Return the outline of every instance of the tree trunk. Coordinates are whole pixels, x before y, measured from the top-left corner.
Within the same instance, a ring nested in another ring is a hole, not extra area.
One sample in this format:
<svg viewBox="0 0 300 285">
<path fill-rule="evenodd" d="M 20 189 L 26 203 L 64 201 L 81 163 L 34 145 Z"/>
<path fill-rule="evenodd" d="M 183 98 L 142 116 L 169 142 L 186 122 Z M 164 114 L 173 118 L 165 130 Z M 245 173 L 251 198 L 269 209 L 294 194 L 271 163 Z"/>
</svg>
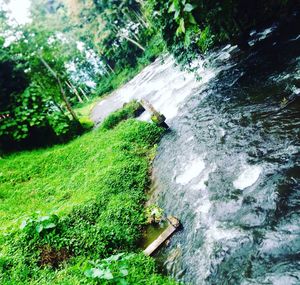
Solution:
<svg viewBox="0 0 300 285">
<path fill-rule="evenodd" d="M 89 98 L 88 97 L 84 91 L 80 86 L 79 89 L 87 101 L 89 101 Z"/>
<path fill-rule="evenodd" d="M 109 63 L 106 63 L 106 64 L 111 72 L 114 73 L 115 73 L 115 72 L 112 67 L 111 67 Z"/>
<path fill-rule="evenodd" d="M 143 51 L 145 51 L 145 48 L 142 46 L 136 41 L 132 39 L 125 35 L 120 35 L 124 38 L 127 39 L 127 40 L 135 45 Z"/>
<path fill-rule="evenodd" d="M 73 83 L 66 81 L 65 82 L 66 84 L 76 96 L 79 102 L 82 103 L 83 103 L 83 100 L 80 96 L 80 95 L 74 85 L 71 84 Z"/>
<path fill-rule="evenodd" d="M 125 35 L 121 33 L 119 33 L 119 29 L 116 25 L 115 28 L 116 29 L 112 31 L 118 36 L 118 34 L 121 38 L 122 37 L 138 47 L 139 48 L 140 48 L 144 53 L 145 49 L 143 46 L 133 39 L 132 39 Z"/>
<path fill-rule="evenodd" d="M 40 54 L 39 57 L 41 61 L 43 64 L 53 76 L 56 79 L 59 86 L 60 91 L 62 100 L 63 100 L 65 104 L 67 109 L 71 115 L 74 120 L 78 122 L 79 122 L 78 118 L 71 106 L 71 105 L 67 97 L 64 89 L 62 85 L 61 81 L 59 77 L 54 71 L 48 64 Z"/>
</svg>

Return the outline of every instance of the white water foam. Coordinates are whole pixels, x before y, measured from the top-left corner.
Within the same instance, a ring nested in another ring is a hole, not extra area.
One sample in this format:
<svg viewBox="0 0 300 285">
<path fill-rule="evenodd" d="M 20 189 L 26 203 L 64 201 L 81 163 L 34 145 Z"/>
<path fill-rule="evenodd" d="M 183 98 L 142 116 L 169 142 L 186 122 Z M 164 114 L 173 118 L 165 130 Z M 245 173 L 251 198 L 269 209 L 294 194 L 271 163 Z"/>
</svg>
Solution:
<svg viewBox="0 0 300 285">
<path fill-rule="evenodd" d="M 176 116 L 180 107 L 189 95 L 193 94 L 195 89 L 199 90 L 203 86 L 220 72 L 224 67 L 217 69 L 208 68 L 203 65 L 205 65 L 203 60 L 196 60 L 197 66 L 197 73 L 201 79 L 197 81 L 195 74 L 182 71 L 177 67 L 176 68 L 174 59 L 170 56 L 166 56 L 163 63 L 159 60 L 157 60 L 152 64 L 147 67 L 137 76 L 122 87 L 114 92 L 104 100 L 96 105 L 92 112 L 92 118 L 96 123 L 100 123 L 108 114 L 122 107 L 123 103 L 127 103 L 133 100 L 146 100 L 152 104 L 154 108 L 165 116 L 168 122 Z M 139 119 L 147 121 L 150 121 L 150 116 L 149 112 L 144 112 Z"/>
<path fill-rule="evenodd" d="M 186 141 L 187 142 L 193 141 L 194 140 L 194 136 L 190 136 Z"/>
<path fill-rule="evenodd" d="M 223 240 L 225 239 L 227 240 L 239 237 L 241 237 L 246 234 L 241 231 L 243 230 L 237 229 L 233 229 L 223 228 L 221 223 L 217 222 L 216 222 L 207 230 L 206 234 L 206 238 L 211 242 L 214 243 L 217 241 Z"/>
<path fill-rule="evenodd" d="M 209 227 L 206 231 L 204 237 L 205 241 L 201 247 L 192 254 L 190 264 L 197 264 L 198 270 L 197 274 L 202 280 L 210 276 L 211 272 L 210 270 L 212 266 L 214 266 L 222 261 L 222 257 L 218 259 L 212 257 L 215 255 L 216 245 L 221 246 L 224 250 L 233 251 L 239 248 L 239 246 L 242 240 L 246 242 L 249 237 L 246 233 L 238 229 L 227 229 L 223 227 L 219 222 L 212 222 Z M 199 284 L 207 284 L 205 283 L 196 283 Z"/>
<path fill-rule="evenodd" d="M 206 171 L 202 171 L 201 175 L 200 176 L 200 180 L 195 184 L 191 187 L 194 190 L 202 190 L 207 188 L 206 184 L 209 178 L 210 173 L 214 172 L 216 169 L 216 165 L 212 165 L 212 166 L 206 169 Z"/>
<path fill-rule="evenodd" d="M 300 88 L 298 88 L 295 86 L 292 87 L 292 91 L 295 95 L 299 95 L 300 93 Z"/>
<path fill-rule="evenodd" d="M 132 81 L 130 85 L 124 87 L 128 89 L 128 90 L 121 89 L 123 100 L 128 102 L 134 99 L 138 100 L 145 99 L 151 103 L 159 112 L 163 113 L 168 120 L 174 118 L 177 114 L 179 106 L 192 92 L 193 88 L 199 87 L 204 81 L 199 82 L 195 78 L 194 74 L 181 71 L 176 67 L 174 67 L 174 60 L 170 57 L 166 59 L 164 64 L 159 64 L 158 62 L 150 66 Z M 146 80 L 143 77 L 143 73 L 149 73 L 158 74 L 161 76 L 156 76 Z M 143 120 L 149 120 L 150 118 L 149 114 L 143 114 L 141 118 Z"/>
<path fill-rule="evenodd" d="M 225 137 L 226 133 L 226 130 L 224 128 L 220 128 L 219 130 L 221 135 L 221 138 Z"/>
<path fill-rule="evenodd" d="M 208 214 L 210 209 L 211 209 L 212 205 L 212 204 L 208 198 L 206 198 L 201 201 L 201 205 L 198 210 L 200 213 L 204 214 Z"/>
<path fill-rule="evenodd" d="M 267 28 L 261 32 L 258 33 L 254 32 L 253 32 L 251 36 L 255 38 L 253 39 L 248 42 L 250 46 L 252 46 L 259 41 L 263 40 L 270 36 L 274 31 L 277 27 L 278 26 L 274 25 L 271 27 Z"/>
<path fill-rule="evenodd" d="M 244 167 L 244 169 L 239 175 L 237 179 L 233 181 L 233 184 L 236 189 L 240 189 L 242 190 L 254 184 L 258 179 L 262 171 L 262 167 L 258 166 L 249 166 L 251 165 Z"/>
<path fill-rule="evenodd" d="M 194 160 L 189 164 L 185 166 L 183 173 L 176 177 L 176 183 L 184 185 L 188 184 L 189 182 L 200 175 L 205 168 L 205 164 L 202 158 L 198 158 Z"/>
</svg>

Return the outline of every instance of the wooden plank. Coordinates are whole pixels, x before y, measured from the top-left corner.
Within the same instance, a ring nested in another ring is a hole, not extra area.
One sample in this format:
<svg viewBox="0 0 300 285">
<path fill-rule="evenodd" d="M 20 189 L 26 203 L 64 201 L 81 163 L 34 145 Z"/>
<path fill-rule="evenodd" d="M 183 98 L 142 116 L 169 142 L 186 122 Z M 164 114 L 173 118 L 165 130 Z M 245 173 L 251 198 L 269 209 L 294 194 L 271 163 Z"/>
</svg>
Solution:
<svg viewBox="0 0 300 285">
<path fill-rule="evenodd" d="M 165 128 L 165 129 L 169 129 L 169 127 L 166 123 L 166 117 L 162 114 L 155 110 L 155 109 L 152 104 L 147 101 L 143 99 L 140 102 L 140 103 L 144 108 L 149 110 L 152 115 L 151 118 L 151 120 L 159 126 Z"/>
<path fill-rule="evenodd" d="M 169 225 L 165 231 L 153 242 L 143 251 L 145 255 L 149 256 L 155 252 L 165 241 L 175 233 L 179 227 L 180 225 L 180 223 L 178 219 L 174 217 L 168 217 Z"/>
<path fill-rule="evenodd" d="M 150 113 L 151 113 L 155 116 L 156 116 L 159 121 L 162 122 L 166 120 L 165 116 L 159 113 L 154 107 L 151 103 L 144 99 L 143 98 L 140 102 L 142 106 L 150 111 Z"/>
</svg>

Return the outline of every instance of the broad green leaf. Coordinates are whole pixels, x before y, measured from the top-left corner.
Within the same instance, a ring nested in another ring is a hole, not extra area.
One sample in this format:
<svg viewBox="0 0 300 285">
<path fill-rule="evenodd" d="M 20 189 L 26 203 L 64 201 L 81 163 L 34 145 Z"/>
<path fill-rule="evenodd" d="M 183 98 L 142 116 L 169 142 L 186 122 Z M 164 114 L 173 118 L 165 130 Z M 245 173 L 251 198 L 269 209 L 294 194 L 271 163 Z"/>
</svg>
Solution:
<svg viewBox="0 0 300 285">
<path fill-rule="evenodd" d="M 20 229 L 24 229 L 26 227 L 27 223 L 27 222 L 25 219 L 21 224 Z"/>
<path fill-rule="evenodd" d="M 179 18 L 180 14 L 180 10 L 178 10 L 175 12 L 174 19 L 177 20 Z"/>
<path fill-rule="evenodd" d="M 85 276 L 91 278 L 93 277 L 93 269 L 89 269 L 90 270 L 86 270 L 84 273 Z"/>
<path fill-rule="evenodd" d="M 194 6 L 188 3 L 188 4 L 185 5 L 184 10 L 186 12 L 192 12 L 190 11 L 194 10 Z"/>
<path fill-rule="evenodd" d="M 56 224 L 52 223 L 50 223 L 45 225 L 44 224 L 44 229 L 50 229 L 56 227 Z"/>
<path fill-rule="evenodd" d="M 41 233 L 44 228 L 42 224 L 40 224 L 36 226 L 36 231 L 39 233 Z"/>
<path fill-rule="evenodd" d="M 110 280 L 114 278 L 110 270 L 108 269 L 107 268 L 104 272 L 103 277 L 103 279 Z"/>
<path fill-rule="evenodd" d="M 117 284 L 120 285 L 128 285 L 129 284 L 125 279 L 121 278 L 122 279 L 119 279 Z"/>
<path fill-rule="evenodd" d="M 190 33 L 186 33 L 185 36 L 185 40 L 184 45 L 187 47 L 191 44 Z"/>
<path fill-rule="evenodd" d="M 174 6 L 175 6 L 175 10 L 178 10 L 176 11 L 180 10 L 180 1 L 182 0 L 173 0 Z"/>
<path fill-rule="evenodd" d="M 185 33 L 185 25 L 184 20 L 182 17 L 180 20 L 180 27 L 183 33 Z"/>
<path fill-rule="evenodd" d="M 193 15 L 191 14 L 189 14 L 189 23 L 194 24 L 196 25 L 197 23 Z"/>
<path fill-rule="evenodd" d="M 95 278 L 104 278 L 104 274 L 105 274 L 104 270 L 102 270 L 97 268 L 93 268 L 92 271 L 92 277 Z"/>
<path fill-rule="evenodd" d="M 175 12 L 176 11 L 174 3 L 172 3 L 168 10 L 169 13 Z"/>
<path fill-rule="evenodd" d="M 127 269 L 120 269 L 120 273 L 121 273 L 123 277 L 128 275 L 128 273 L 129 273 Z"/>
<path fill-rule="evenodd" d="M 49 220 L 50 217 L 48 216 L 43 216 L 39 218 L 38 217 L 37 222 L 41 222 L 44 221 Z"/>
<path fill-rule="evenodd" d="M 27 132 L 28 131 L 28 127 L 25 125 L 22 126 L 22 131 Z"/>
</svg>

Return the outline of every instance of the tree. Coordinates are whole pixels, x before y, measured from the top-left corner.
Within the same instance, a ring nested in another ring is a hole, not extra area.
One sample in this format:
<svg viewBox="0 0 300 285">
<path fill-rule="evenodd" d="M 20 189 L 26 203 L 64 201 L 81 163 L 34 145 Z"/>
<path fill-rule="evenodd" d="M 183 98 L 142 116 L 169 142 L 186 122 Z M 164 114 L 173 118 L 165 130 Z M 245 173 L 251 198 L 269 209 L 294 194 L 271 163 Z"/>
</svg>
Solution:
<svg viewBox="0 0 300 285">
<path fill-rule="evenodd" d="M 289 14 L 293 8 L 297 6 L 297 0 L 269 0 L 265 1 L 255 0 L 251 1 L 235 0 L 214 1 L 194 0 L 170 0 L 166 1 L 152 0 L 148 0 L 146 5 L 153 25 L 162 32 L 165 41 L 170 51 L 183 63 L 190 63 L 195 57 L 205 52 L 210 48 L 215 45 L 227 42 L 239 45 L 246 48 L 250 30 L 256 28 L 269 24 Z"/>
<path fill-rule="evenodd" d="M 41 0 L 35 0 L 37 1 L 32 1 L 31 14 L 35 21 L 30 25 L 38 31 L 47 30 L 52 32 L 54 36 L 60 38 L 63 44 L 60 47 L 60 54 L 65 56 L 64 57 L 65 64 L 72 68 L 67 68 L 69 77 L 67 87 L 72 95 L 80 101 L 78 94 L 81 93 L 79 86 L 89 90 L 89 88 L 85 83 L 88 81 L 95 81 L 99 75 L 105 72 L 100 60 L 96 55 L 91 44 L 88 39 L 83 37 L 81 26 L 82 24 L 74 21 L 72 6 L 68 6 L 67 4 L 73 2 L 68 0 L 55 0 L 47 1 L 45 6 L 45 1 Z M 85 35 L 91 35 L 90 30 Z M 84 99 L 87 95 L 82 93 Z"/>
<path fill-rule="evenodd" d="M 65 65 L 66 56 L 61 53 L 62 42 L 51 32 L 44 30 L 37 30 L 33 27 L 29 25 L 24 27 L 18 26 L 9 26 L 5 35 L 12 38 L 10 44 L 5 44 L 5 39 L 2 38 L 0 42 L 0 64 L 1 68 L 0 79 L 0 92 L 1 96 L 0 115 L 1 120 L 0 133 L 1 141 L 21 141 L 31 136 L 36 130 L 45 128 L 53 131 L 58 137 L 69 132 L 72 122 L 77 120 L 76 114 L 73 112 L 62 84 L 67 78 L 67 71 Z M 67 115 L 65 108 L 70 112 L 72 119 Z"/>
</svg>

